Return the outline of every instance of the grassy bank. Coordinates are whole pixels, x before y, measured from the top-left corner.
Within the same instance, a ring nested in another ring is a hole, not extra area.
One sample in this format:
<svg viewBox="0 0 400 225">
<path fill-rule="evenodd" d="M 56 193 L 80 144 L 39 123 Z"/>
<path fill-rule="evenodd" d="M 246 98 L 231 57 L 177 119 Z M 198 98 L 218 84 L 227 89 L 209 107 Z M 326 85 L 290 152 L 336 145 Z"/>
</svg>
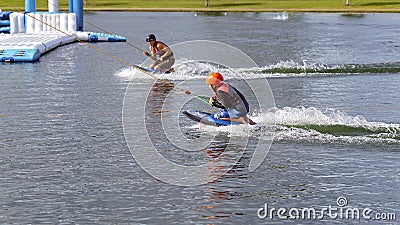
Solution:
<svg viewBox="0 0 400 225">
<path fill-rule="evenodd" d="M 298 11 L 321 12 L 400 12 L 400 0 L 349 0 L 350 5 L 346 6 L 346 0 L 209 0 L 209 6 L 205 7 L 205 0 L 84 0 L 84 9 L 90 11 L 100 10 L 113 11 Z M 24 11 L 24 4 L 25 0 L 0 0 L 0 8 L 4 10 Z M 47 8 L 47 0 L 36 0 L 37 7 L 38 11 L 45 11 Z M 60 10 L 64 11 L 68 10 L 68 0 L 59 0 Z"/>
</svg>

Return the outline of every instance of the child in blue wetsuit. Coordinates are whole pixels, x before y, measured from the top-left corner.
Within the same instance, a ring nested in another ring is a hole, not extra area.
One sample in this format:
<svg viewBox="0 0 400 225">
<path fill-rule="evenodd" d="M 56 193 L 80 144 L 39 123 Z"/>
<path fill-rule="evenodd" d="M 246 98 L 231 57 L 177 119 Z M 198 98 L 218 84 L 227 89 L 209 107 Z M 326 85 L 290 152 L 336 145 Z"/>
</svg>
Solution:
<svg viewBox="0 0 400 225">
<path fill-rule="evenodd" d="M 249 105 L 247 101 L 243 95 L 235 88 L 227 83 L 223 82 L 223 76 L 218 72 L 214 72 L 207 75 L 206 82 L 209 86 L 211 90 L 215 93 L 214 97 L 210 98 L 210 103 L 211 105 L 224 109 L 214 115 L 214 118 L 223 120 L 227 120 L 244 124 L 249 124 L 254 125 L 255 123 L 246 116 L 249 111 Z"/>
</svg>

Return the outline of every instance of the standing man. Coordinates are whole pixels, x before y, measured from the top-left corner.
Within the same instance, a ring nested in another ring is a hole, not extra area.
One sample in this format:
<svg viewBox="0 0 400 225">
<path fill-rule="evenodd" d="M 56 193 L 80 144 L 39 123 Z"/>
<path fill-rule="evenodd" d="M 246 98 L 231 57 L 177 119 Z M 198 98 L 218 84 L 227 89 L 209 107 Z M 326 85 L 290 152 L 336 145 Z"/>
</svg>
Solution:
<svg viewBox="0 0 400 225">
<path fill-rule="evenodd" d="M 155 35 L 151 34 L 146 37 L 146 41 L 149 45 L 149 49 L 151 53 L 151 54 L 145 50 L 144 49 L 143 54 L 151 58 L 155 61 L 150 66 L 150 68 L 161 72 L 172 72 L 174 71 L 172 67 L 175 61 L 172 50 L 165 44 L 161 41 L 157 41 Z"/>
</svg>

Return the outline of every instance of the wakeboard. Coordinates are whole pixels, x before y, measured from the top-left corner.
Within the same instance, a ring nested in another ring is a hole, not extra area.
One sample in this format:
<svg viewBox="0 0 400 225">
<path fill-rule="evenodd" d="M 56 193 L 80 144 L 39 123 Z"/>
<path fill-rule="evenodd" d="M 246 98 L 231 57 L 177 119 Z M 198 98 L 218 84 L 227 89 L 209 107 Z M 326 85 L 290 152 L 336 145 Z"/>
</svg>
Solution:
<svg viewBox="0 0 400 225">
<path fill-rule="evenodd" d="M 152 73 L 165 74 L 169 74 L 175 71 L 172 67 L 170 70 L 169 70 L 165 72 L 159 71 L 160 70 L 155 70 L 151 68 L 147 67 L 145 68 L 138 66 L 136 66 L 137 69 L 148 72 Z"/>
</svg>

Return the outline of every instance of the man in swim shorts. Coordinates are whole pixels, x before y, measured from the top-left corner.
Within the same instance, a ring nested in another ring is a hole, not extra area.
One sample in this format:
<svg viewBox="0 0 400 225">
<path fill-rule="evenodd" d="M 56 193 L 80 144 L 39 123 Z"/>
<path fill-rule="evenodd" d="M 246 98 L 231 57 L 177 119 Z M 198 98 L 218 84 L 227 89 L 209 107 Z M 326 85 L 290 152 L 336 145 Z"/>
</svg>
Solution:
<svg viewBox="0 0 400 225">
<path fill-rule="evenodd" d="M 146 41 L 149 45 L 149 49 L 151 53 L 151 55 L 148 51 L 143 51 L 143 54 L 153 59 L 154 61 L 150 66 L 151 69 L 157 70 L 163 72 L 173 72 L 173 68 L 172 67 L 175 61 L 174 56 L 172 51 L 167 45 L 160 41 L 157 41 L 155 36 L 154 34 L 150 34 L 146 39 Z"/>
</svg>

